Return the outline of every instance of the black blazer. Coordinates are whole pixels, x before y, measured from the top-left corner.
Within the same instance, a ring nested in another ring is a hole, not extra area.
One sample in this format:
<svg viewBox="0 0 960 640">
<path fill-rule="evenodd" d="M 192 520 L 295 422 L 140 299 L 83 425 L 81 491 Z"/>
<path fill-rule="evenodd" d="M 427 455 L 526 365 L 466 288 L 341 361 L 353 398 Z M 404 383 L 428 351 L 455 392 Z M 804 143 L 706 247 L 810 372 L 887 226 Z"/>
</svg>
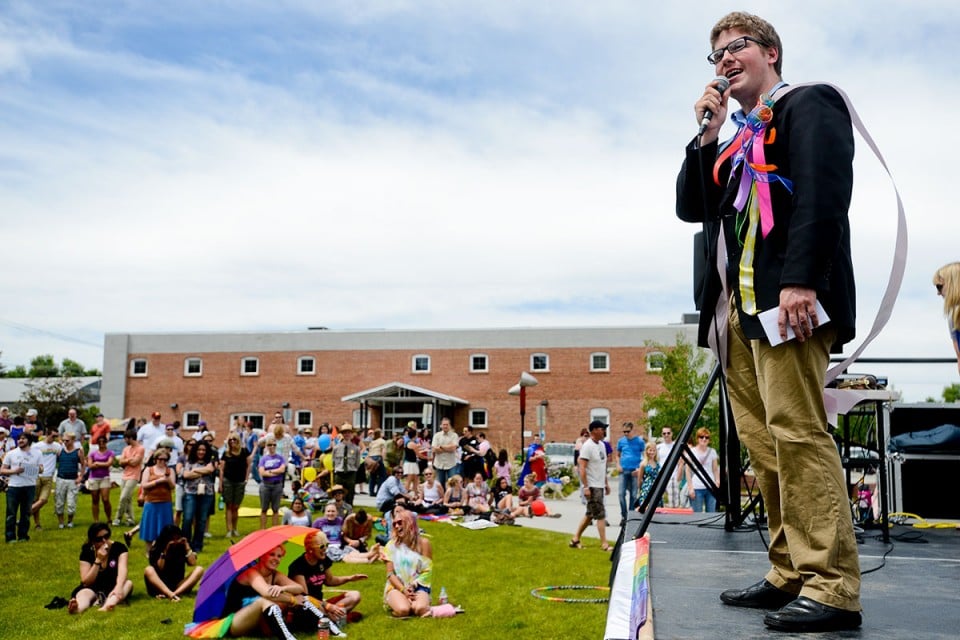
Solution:
<svg viewBox="0 0 960 640">
<path fill-rule="evenodd" d="M 835 351 L 855 336 L 855 286 L 851 255 L 848 210 L 852 191 L 854 142 L 850 118 L 842 97 L 826 84 L 793 89 L 774 104 L 774 116 L 767 130 L 775 129 L 775 139 L 764 147 L 766 163 L 778 166 L 773 172 L 793 181 L 793 194 L 778 182 L 769 184 L 775 225 L 766 239 L 758 232 L 754 262 L 754 283 L 759 311 L 778 306 L 781 287 L 798 286 L 813 288 L 838 331 Z M 743 235 L 737 236 L 733 204 L 739 184 L 741 167 L 730 181 L 731 162 L 725 161 L 719 173 L 721 187 L 713 182 L 712 172 L 719 148 L 716 142 L 702 148 L 702 162 L 695 140 L 686 148 L 686 158 L 678 176 L 676 214 L 682 221 L 703 223 L 706 237 L 707 267 L 701 300 L 699 343 L 705 347 L 721 285 L 716 266 L 716 244 L 721 223 L 726 234 L 728 287 L 733 290 L 746 337 L 763 340 L 764 334 L 758 318 L 743 313 L 737 285 Z"/>
</svg>

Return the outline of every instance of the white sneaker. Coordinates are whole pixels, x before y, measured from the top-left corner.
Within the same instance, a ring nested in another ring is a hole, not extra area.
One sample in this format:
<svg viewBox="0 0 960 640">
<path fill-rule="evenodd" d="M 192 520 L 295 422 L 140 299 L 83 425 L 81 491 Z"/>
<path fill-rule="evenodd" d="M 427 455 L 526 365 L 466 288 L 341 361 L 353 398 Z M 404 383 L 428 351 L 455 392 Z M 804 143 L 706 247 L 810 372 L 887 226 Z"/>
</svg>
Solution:
<svg viewBox="0 0 960 640">
<path fill-rule="evenodd" d="M 62 529 L 61 530 L 65 528 L 65 525 L 62 523 L 61 522 L 58 526 L 58 529 Z"/>
<path fill-rule="evenodd" d="M 116 519 L 112 521 L 112 526 L 116 527 L 121 525 L 119 519 Z"/>
<path fill-rule="evenodd" d="M 206 538 L 212 538 L 212 534 L 208 532 L 204 532 L 203 537 Z"/>
</svg>

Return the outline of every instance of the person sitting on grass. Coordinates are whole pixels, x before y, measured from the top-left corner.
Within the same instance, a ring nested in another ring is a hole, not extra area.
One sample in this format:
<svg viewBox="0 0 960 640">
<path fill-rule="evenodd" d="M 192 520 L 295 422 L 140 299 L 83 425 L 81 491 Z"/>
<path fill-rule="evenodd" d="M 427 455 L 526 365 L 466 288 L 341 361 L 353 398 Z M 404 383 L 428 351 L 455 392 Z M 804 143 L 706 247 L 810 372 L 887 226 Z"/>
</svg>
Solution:
<svg viewBox="0 0 960 640">
<path fill-rule="evenodd" d="M 368 551 L 367 542 L 373 530 L 373 521 L 364 509 L 358 509 L 357 511 L 348 515 L 344 521 L 342 529 L 343 546 L 349 546 L 361 552 Z"/>
<path fill-rule="evenodd" d="M 352 512 L 352 505 L 345 502 L 345 488 L 341 485 L 337 484 L 330 488 L 329 492 L 329 496 L 332 500 L 331 504 L 336 505 L 338 516 L 344 519 Z"/>
<path fill-rule="evenodd" d="M 489 495 L 489 490 L 485 482 L 482 474 L 478 472 L 475 474 L 473 482 L 466 486 L 466 491 L 468 500 L 467 501 L 472 513 L 486 513 L 490 512 Z"/>
<path fill-rule="evenodd" d="M 110 526 L 105 523 L 95 522 L 88 527 L 87 541 L 82 545 L 79 560 L 79 569 L 81 584 L 72 591 L 67 611 L 72 614 L 80 614 L 93 605 L 99 606 L 99 611 L 104 612 L 110 611 L 118 604 L 125 601 L 133 590 L 133 583 L 128 577 L 128 549 L 123 543 L 110 541 L 111 531 Z"/>
<path fill-rule="evenodd" d="M 443 503 L 449 512 L 459 510 L 463 513 L 469 513 L 470 509 L 466 502 L 461 475 L 455 474 L 448 479 L 446 492 L 443 499 Z"/>
<path fill-rule="evenodd" d="M 497 477 L 494 483 L 492 494 L 492 502 L 496 511 L 503 513 L 511 513 L 513 510 L 513 493 L 509 481 L 503 477 Z"/>
<path fill-rule="evenodd" d="M 432 467 L 427 467 L 424 473 L 424 481 L 420 486 L 420 490 L 416 504 L 416 510 L 418 513 L 438 515 L 446 514 L 448 510 L 443 504 L 445 489 L 435 478 L 435 473 Z"/>
<path fill-rule="evenodd" d="M 302 497 L 298 496 L 293 498 L 290 508 L 284 512 L 282 520 L 282 525 L 296 525 L 310 527 L 312 520 L 312 515 L 306 506 Z"/>
<path fill-rule="evenodd" d="M 369 551 L 361 552 L 356 548 L 344 542 L 342 530 L 344 520 L 337 513 L 336 505 L 332 501 L 326 505 L 324 515 L 314 521 L 311 527 L 323 531 L 328 542 L 326 554 L 332 562 L 361 563 L 371 563 L 377 561 L 380 555 L 380 546 L 376 545 Z"/>
<path fill-rule="evenodd" d="M 286 550 L 281 544 L 261 556 L 253 566 L 240 573 L 229 586 L 222 615 L 229 623 L 228 634 L 234 636 L 259 635 L 263 624 L 268 627 L 272 638 L 294 638 L 285 621 L 285 612 L 301 606 L 305 611 L 297 616 L 311 618 L 310 628 L 315 629 L 323 614 L 306 596 L 306 588 L 277 570 Z"/>
<path fill-rule="evenodd" d="M 398 505 L 393 512 L 392 537 L 382 552 L 386 562 L 387 578 L 384 590 L 384 606 L 394 617 L 423 616 L 430 614 L 432 566 L 433 568 L 432 546 L 429 540 L 420 536 L 419 528 L 415 514 Z"/>
<path fill-rule="evenodd" d="M 190 592 L 202 577 L 205 569 L 197 564 L 197 554 L 191 547 L 178 526 L 171 524 L 163 528 L 150 551 L 149 563 L 144 572 L 144 576 L 147 593 L 158 599 L 168 599 L 172 601 L 179 601 L 181 596 Z M 189 575 L 186 574 L 186 566 L 192 567 Z"/>
<path fill-rule="evenodd" d="M 336 587 L 350 582 L 368 579 L 366 574 L 354 574 L 347 576 L 335 576 L 330 570 L 333 562 L 328 556 L 329 542 L 322 531 L 317 530 L 307 534 L 304 539 L 304 553 L 290 564 L 287 575 L 302 587 L 312 603 L 338 625 L 342 625 L 346 621 L 355 621 L 360 618 L 359 614 L 352 612 L 362 599 L 359 591 L 351 590 L 343 591 L 325 601 L 323 595 L 323 586 Z M 297 624 L 298 627 L 307 625 Z"/>
<path fill-rule="evenodd" d="M 518 492 L 518 507 L 514 509 L 511 515 L 515 517 L 526 516 L 524 517 L 544 516 L 554 518 L 560 517 L 560 513 L 551 513 L 542 499 L 540 489 L 535 485 L 536 478 L 535 474 L 531 473 L 524 478 L 524 483 Z"/>
</svg>

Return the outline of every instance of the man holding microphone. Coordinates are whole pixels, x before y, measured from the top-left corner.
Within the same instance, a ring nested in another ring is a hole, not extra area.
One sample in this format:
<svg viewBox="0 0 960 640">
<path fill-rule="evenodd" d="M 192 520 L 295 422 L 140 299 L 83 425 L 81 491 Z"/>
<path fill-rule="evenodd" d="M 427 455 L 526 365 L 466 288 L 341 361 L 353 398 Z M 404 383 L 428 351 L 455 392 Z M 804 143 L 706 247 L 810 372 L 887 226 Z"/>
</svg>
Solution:
<svg viewBox="0 0 960 640">
<path fill-rule="evenodd" d="M 859 562 L 839 455 L 828 431 L 822 393 L 830 353 L 854 337 L 855 297 L 848 214 L 852 188 L 853 137 L 850 117 L 841 94 L 824 84 L 789 89 L 781 79 L 782 45 L 774 27 L 757 16 L 736 12 L 723 17 L 711 30 L 709 62 L 717 75 L 694 105 L 701 133 L 688 147 L 677 185 L 677 217 L 704 225 L 708 250 L 699 337 L 701 346 L 711 344 L 724 362 L 729 395 L 740 439 L 746 445 L 769 516 L 771 569 L 752 587 L 723 591 L 721 599 L 726 605 L 770 609 L 763 620 L 768 627 L 793 632 L 851 629 L 861 626 Z M 741 106 L 732 116 L 739 129 L 731 144 L 718 145 L 719 130 L 728 113 L 730 97 Z M 772 309 L 781 341 L 790 327 L 797 338 L 772 346 L 758 315 Z M 818 302 L 830 319 L 818 315 Z"/>
</svg>

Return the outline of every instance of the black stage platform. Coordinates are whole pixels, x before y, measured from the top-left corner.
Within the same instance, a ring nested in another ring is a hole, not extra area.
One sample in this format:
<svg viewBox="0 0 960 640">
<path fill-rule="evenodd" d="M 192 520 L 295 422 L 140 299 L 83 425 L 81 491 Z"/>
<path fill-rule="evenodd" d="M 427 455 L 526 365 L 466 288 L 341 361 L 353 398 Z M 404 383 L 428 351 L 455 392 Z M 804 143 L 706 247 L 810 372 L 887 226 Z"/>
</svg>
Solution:
<svg viewBox="0 0 960 640">
<path fill-rule="evenodd" d="M 767 529 L 762 530 L 763 540 L 755 527 L 726 533 L 721 514 L 714 518 L 657 514 L 648 530 L 650 537 L 650 571 L 654 628 L 656 640 L 717 638 L 725 640 L 752 638 L 794 638 L 935 639 L 960 639 L 960 531 L 953 529 L 921 529 L 905 526 L 893 526 L 890 545 L 881 542 L 879 529 L 866 530 L 860 537 L 860 563 L 863 574 L 861 595 L 864 623 L 860 631 L 823 634 L 788 634 L 767 630 L 763 623 L 763 611 L 723 606 L 718 597 L 723 589 L 748 586 L 764 576 L 769 566 L 766 556 Z"/>
</svg>

